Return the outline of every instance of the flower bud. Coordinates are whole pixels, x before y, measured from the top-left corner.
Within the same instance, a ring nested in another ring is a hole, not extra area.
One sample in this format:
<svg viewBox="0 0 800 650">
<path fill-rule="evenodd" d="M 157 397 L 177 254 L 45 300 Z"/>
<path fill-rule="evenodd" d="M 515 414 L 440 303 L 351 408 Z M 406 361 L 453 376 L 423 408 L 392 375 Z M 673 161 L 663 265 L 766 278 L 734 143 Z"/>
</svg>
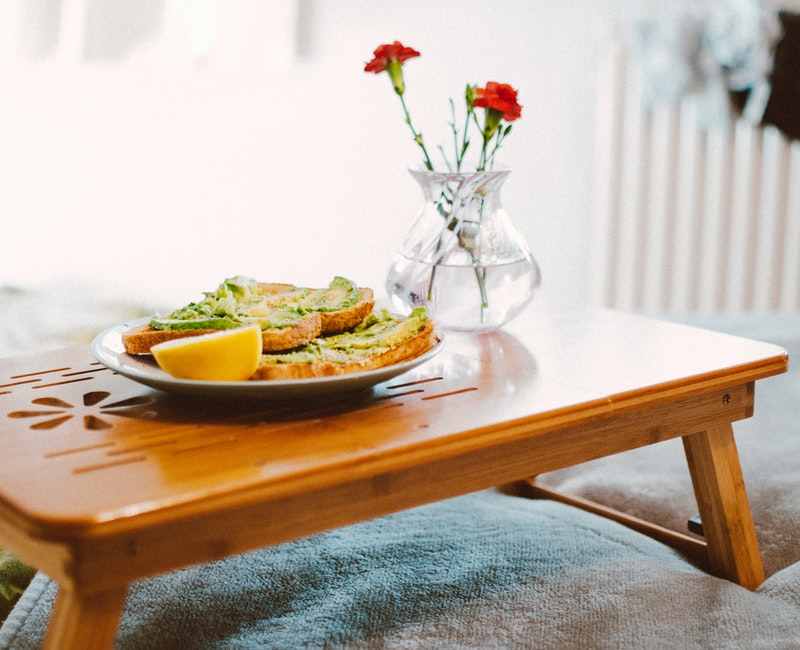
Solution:
<svg viewBox="0 0 800 650">
<path fill-rule="evenodd" d="M 397 94 L 402 96 L 404 93 L 404 80 L 402 68 L 402 63 L 397 59 L 387 61 L 386 70 L 390 78 L 395 91 Z"/>
</svg>

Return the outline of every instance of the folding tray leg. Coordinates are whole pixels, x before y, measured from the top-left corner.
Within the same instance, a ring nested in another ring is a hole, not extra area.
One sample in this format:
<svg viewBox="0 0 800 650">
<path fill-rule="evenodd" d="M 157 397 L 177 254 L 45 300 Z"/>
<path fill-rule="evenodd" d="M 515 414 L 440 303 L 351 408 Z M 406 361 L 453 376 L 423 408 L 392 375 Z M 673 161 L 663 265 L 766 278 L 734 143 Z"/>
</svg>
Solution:
<svg viewBox="0 0 800 650">
<path fill-rule="evenodd" d="M 714 575 L 731 581 L 752 590 L 759 586 L 765 579 L 764 571 L 731 424 L 724 424 L 682 438 L 702 525 L 704 541 L 668 529 L 592 501 L 558 492 L 540 484 L 532 477 L 503 487 L 504 491 L 518 496 L 556 500 L 613 520 L 681 551 Z"/>
<path fill-rule="evenodd" d="M 112 648 L 127 595 L 127 588 L 89 594 L 82 594 L 71 588 L 59 588 L 46 636 L 44 646 L 44 650 L 93 649 Z"/>
<path fill-rule="evenodd" d="M 706 431 L 682 437 L 707 546 L 710 566 L 713 574 L 737 583 L 751 590 L 759 586 L 764 580 L 765 575 L 731 424 L 711 428 Z"/>
</svg>

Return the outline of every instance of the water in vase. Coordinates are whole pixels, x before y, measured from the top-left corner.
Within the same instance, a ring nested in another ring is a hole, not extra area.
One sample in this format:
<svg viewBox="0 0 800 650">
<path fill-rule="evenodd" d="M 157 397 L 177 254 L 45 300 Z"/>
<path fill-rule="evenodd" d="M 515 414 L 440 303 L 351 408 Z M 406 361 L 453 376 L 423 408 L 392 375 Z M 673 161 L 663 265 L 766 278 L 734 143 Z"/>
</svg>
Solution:
<svg viewBox="0 0 800 650">
<path fill-rule="evenodd" d="M 482 266 L 452 266 L 440 264 L 434 267 L 398 254 L 387 277 L 387 289 L 397 311 L 407 311 L 418 306 L 426 306 L 429 314 L 442 327 L 451 330 L 471 331 L 490 330 L 500 327 L 512 319 L 525 307 L 540 285 L 540 273 L 535 263 L 529 257 L 508 263 Z"/>
</svg>

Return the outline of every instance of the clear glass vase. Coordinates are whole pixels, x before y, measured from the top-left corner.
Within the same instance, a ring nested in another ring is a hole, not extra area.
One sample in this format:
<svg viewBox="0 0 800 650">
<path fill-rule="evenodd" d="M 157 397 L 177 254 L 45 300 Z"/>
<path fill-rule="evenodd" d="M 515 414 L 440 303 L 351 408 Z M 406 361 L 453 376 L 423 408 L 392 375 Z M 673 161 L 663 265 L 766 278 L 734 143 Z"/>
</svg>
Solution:
<svg viewBox="0 0 800 650">
<path fill-rule="evenodd" d="M 460 331 L 485 331 L 500 328 L 521 312 L 536 293 L 541 281 L 540 271 L 525 241 L 511 221 L 500 200 L 500 188 L 510 174 L 510 170 L 479 172 L 446 172 L 410 170 L 421 187 L 425 201 L 421 214 L 408 232 L 388 271 L 385 287 L 397 311 L 406 312 L 417 306 L 426 306 L 430 315 L 445 329 Z"/>
</svg>

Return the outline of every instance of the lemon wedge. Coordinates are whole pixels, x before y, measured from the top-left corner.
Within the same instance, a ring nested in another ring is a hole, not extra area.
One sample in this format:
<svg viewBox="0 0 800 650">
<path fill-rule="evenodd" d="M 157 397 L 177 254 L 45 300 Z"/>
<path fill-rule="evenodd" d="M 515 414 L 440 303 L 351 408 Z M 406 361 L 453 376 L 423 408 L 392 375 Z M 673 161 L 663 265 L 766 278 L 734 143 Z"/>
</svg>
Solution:
<svg viewBox="0 0 800 650">
<path fill-rule="evenodd" d="M 214 381 L 244 381 L 249 379 L 257 369 L 262 351 L 262 335 L 259 325 L 238 328 L 163 342 L 152 347 L 151 351 L 158 365 L 167 373 L 173 377 L 183 379 Z"/>
</svg>

